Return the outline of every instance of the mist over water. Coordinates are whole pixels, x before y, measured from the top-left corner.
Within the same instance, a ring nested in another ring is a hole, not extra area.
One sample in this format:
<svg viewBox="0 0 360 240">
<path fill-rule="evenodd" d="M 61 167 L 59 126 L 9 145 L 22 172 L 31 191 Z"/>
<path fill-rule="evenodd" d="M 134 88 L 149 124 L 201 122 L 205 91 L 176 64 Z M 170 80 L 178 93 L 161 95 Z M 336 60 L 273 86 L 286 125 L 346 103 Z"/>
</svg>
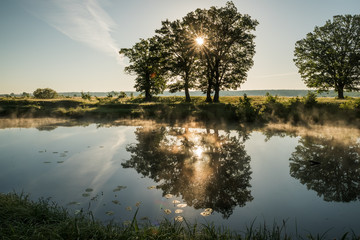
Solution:
<svg viewBox="0 0 360 240">
<path fill-rule="evenodd" d="M 323 233 L 332 227 L 328 237 L 337 237 L 347 231 L 359 229 L 360 185 L 360 151 L 359 130 L 344 127 L 312 126 L 305 128 L 276 124 L 257 129 L 216 127 L 207 128 L 205 124 L 190 123 L 176 126 L 137 121 L 119 122 L 112 124 L 78 123 L 56 119 L 29 120 L 3 121 L 0 127 L 0 192 L 23 191 L 31 194 L 31 198 L 49 197 L 74 213 L 80 209 L 89 209 L 102 221 L 107 222 L 113 219 L 120 223 L 131 220 L 139 204 L 138 218 L 149 218 L 153 223 L 164 218 L 173 219 L 180 216 L 190 221 L 209 222 L 227 226 L 236 231 L 241 231 L 255 219 L 256 226 L 265 222 L 271 226 L 274 220 L 281 225 L 284 219 L 287 223 L 287 233 L 295 233 L 295 222 L 299 233 Z"/>
</svg>

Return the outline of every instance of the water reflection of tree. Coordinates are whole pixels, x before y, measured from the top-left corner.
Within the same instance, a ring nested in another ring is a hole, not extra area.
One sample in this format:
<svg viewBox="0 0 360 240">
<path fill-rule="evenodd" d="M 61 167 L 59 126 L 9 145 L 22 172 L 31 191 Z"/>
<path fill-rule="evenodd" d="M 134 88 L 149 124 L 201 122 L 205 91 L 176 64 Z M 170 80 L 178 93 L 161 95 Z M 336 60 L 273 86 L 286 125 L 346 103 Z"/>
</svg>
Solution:
<svg viewBox="0 0 360 240">
<path fill-rule="evenodd" d="M 245 151 L 243 141 L 245 140 L 237 135 L 224 132 L 220 134 L 217 130 L 210 132 L 209 130 L 201 132 L 195 132 L 188 129 L 176 128 L 167 128 L 163 127 L 158 129 L 150 128 L 138 128 L 135 133 L 138 143 L 127 146 L 127 151 L 131 152 L 131 159 L 124 163 L 122 167 L 129 168 L 133 168 L 144 176 L 149 177 L 159 183 L 158 187 L 162 189 L 164 194 L 170 193 L 177 196 L 181 195 L 184 201 L 189 205 L 197 209 L 202 208 L 211 208 L 218 212 L 222 213 L 223 217 L 227 218 L 232 214 L 233 210 L 236 206 L 244 206 L 247 202 L 252 200 L 249 182 L 251 178 L 250 158 Z"/>
<path fill-rule="evenodd" d="M 356 143 L 350 144 L 341 142 L 338 140 L 322 138 L 304 137 L 299 141 L 300 145 L 297 146 L 295 151 L 290 158 L 290 173 L 292 177 L 299 179 L 302 184 L 306 184 L 307 188 L 314 190 L 327 201 L 346 202 L 360 200 L 360 144 Z"/>
</svg>

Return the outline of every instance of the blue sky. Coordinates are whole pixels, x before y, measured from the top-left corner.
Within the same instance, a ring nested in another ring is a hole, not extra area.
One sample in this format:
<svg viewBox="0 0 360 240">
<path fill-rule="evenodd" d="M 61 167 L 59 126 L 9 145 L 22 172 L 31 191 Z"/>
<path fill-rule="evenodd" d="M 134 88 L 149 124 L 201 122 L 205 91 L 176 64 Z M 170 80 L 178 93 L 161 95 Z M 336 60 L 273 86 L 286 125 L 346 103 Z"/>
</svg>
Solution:
<svg viewBox="0 0 360 240">
<path fill-rule="evenodd" d="M 179 1 L 165 0 L 37 0 L 0 0 L 0 93 L 12 93 L 32 92 L 37 88 L 50 87 L 59 92 L 78 91 L 132 91 L 135 77 L 125 74 L 123 69 L 128 62 L 117 54 L 120 48 L 133 46 L 139 39 L 153 36 L 155 29 L 160 28 L 162 20 L 172 20 L 179 19 L 197 8 L 208 8 L 212 6 L 224 6 L 227 1 L 215 0 L 183 0 Z M 295 42 L 303 38 L 317 26 L 321 26 L 335 15 L 344 14 L 359 14 L 360 0 L 233 0 L 239 12 L 258 20 L 259 24 L 255 32 L 256 52 L 253 68 L 249 71 L 247 80 L 240 88 L 245 90 L 260 89 L 306 89 L 292 60 Z"/>
</svg>

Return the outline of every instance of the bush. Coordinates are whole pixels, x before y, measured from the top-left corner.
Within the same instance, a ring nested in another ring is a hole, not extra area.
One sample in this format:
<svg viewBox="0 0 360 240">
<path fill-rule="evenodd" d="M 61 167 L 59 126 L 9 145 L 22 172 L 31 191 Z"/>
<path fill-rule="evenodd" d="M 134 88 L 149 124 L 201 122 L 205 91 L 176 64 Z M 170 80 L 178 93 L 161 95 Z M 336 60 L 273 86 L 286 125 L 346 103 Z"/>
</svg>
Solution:
<svg viewBox="0 0 360 240">
<path fill-rule="evenodd" d="M 265 103 L 276 103 L 278 99 L 278 96 L 277 95 L 273 96 L 268 92 L 267 92 L 265 96 L 266 96 Z"/>
<path fill-rule="evenodd" d="M 81 98 L 85 100 L 91 100 L 91 96 L 89 92 L 86 93 L 82 92 L 81 93 Z"/>
<path fill-rule="evenodd" d="M 307 95 L 303 97 L 305 106 L 307 107 L 311 107 L 315 105 L 317 102 L 317 94 L 314 92 L 308 91 Z"/>
<path fill-rule="evenodd" d="M 250 98 L 249 99 L 245 93 L 242 99 L 241 96 L 239 100 L 239 105 L 238 109 L 237 114 L 239 118 L 244 120 L 247 122 L 254 122 L 256 119 L 258 113 L 257 112 L 257 111 L 251 103 Z"/>
<path fill-rule="evenodd" d="M 33 96 L 36 98 L 43 99 L 53 99 L 57 97 L 58 95 L 56 91 L 52 89 L 48 88 L 42 88 L 44 89 L 39 88 L 37 89 L 33 92 Z"/>
<path fill-rule="evenodd" d="M 124 92 L 120 92 L 118 96 L 118 98 L 126 98 L 127 96 L 128 95 Z"/>
</svg>

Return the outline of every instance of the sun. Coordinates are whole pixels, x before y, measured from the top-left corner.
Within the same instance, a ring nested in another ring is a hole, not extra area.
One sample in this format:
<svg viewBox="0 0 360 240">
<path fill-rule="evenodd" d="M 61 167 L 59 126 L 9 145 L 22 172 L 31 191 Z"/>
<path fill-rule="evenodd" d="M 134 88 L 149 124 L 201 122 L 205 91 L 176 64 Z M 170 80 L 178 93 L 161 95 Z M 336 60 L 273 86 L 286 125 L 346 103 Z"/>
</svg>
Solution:
<svg viewBox="0 0 360 240">
<path fill-rule="evenodd" d="M 199 45 L 200 46 L 204 44 L 204 38 L 202 37 L 197 37 L 195 40 L 198 46 Z"/>
</svg>

